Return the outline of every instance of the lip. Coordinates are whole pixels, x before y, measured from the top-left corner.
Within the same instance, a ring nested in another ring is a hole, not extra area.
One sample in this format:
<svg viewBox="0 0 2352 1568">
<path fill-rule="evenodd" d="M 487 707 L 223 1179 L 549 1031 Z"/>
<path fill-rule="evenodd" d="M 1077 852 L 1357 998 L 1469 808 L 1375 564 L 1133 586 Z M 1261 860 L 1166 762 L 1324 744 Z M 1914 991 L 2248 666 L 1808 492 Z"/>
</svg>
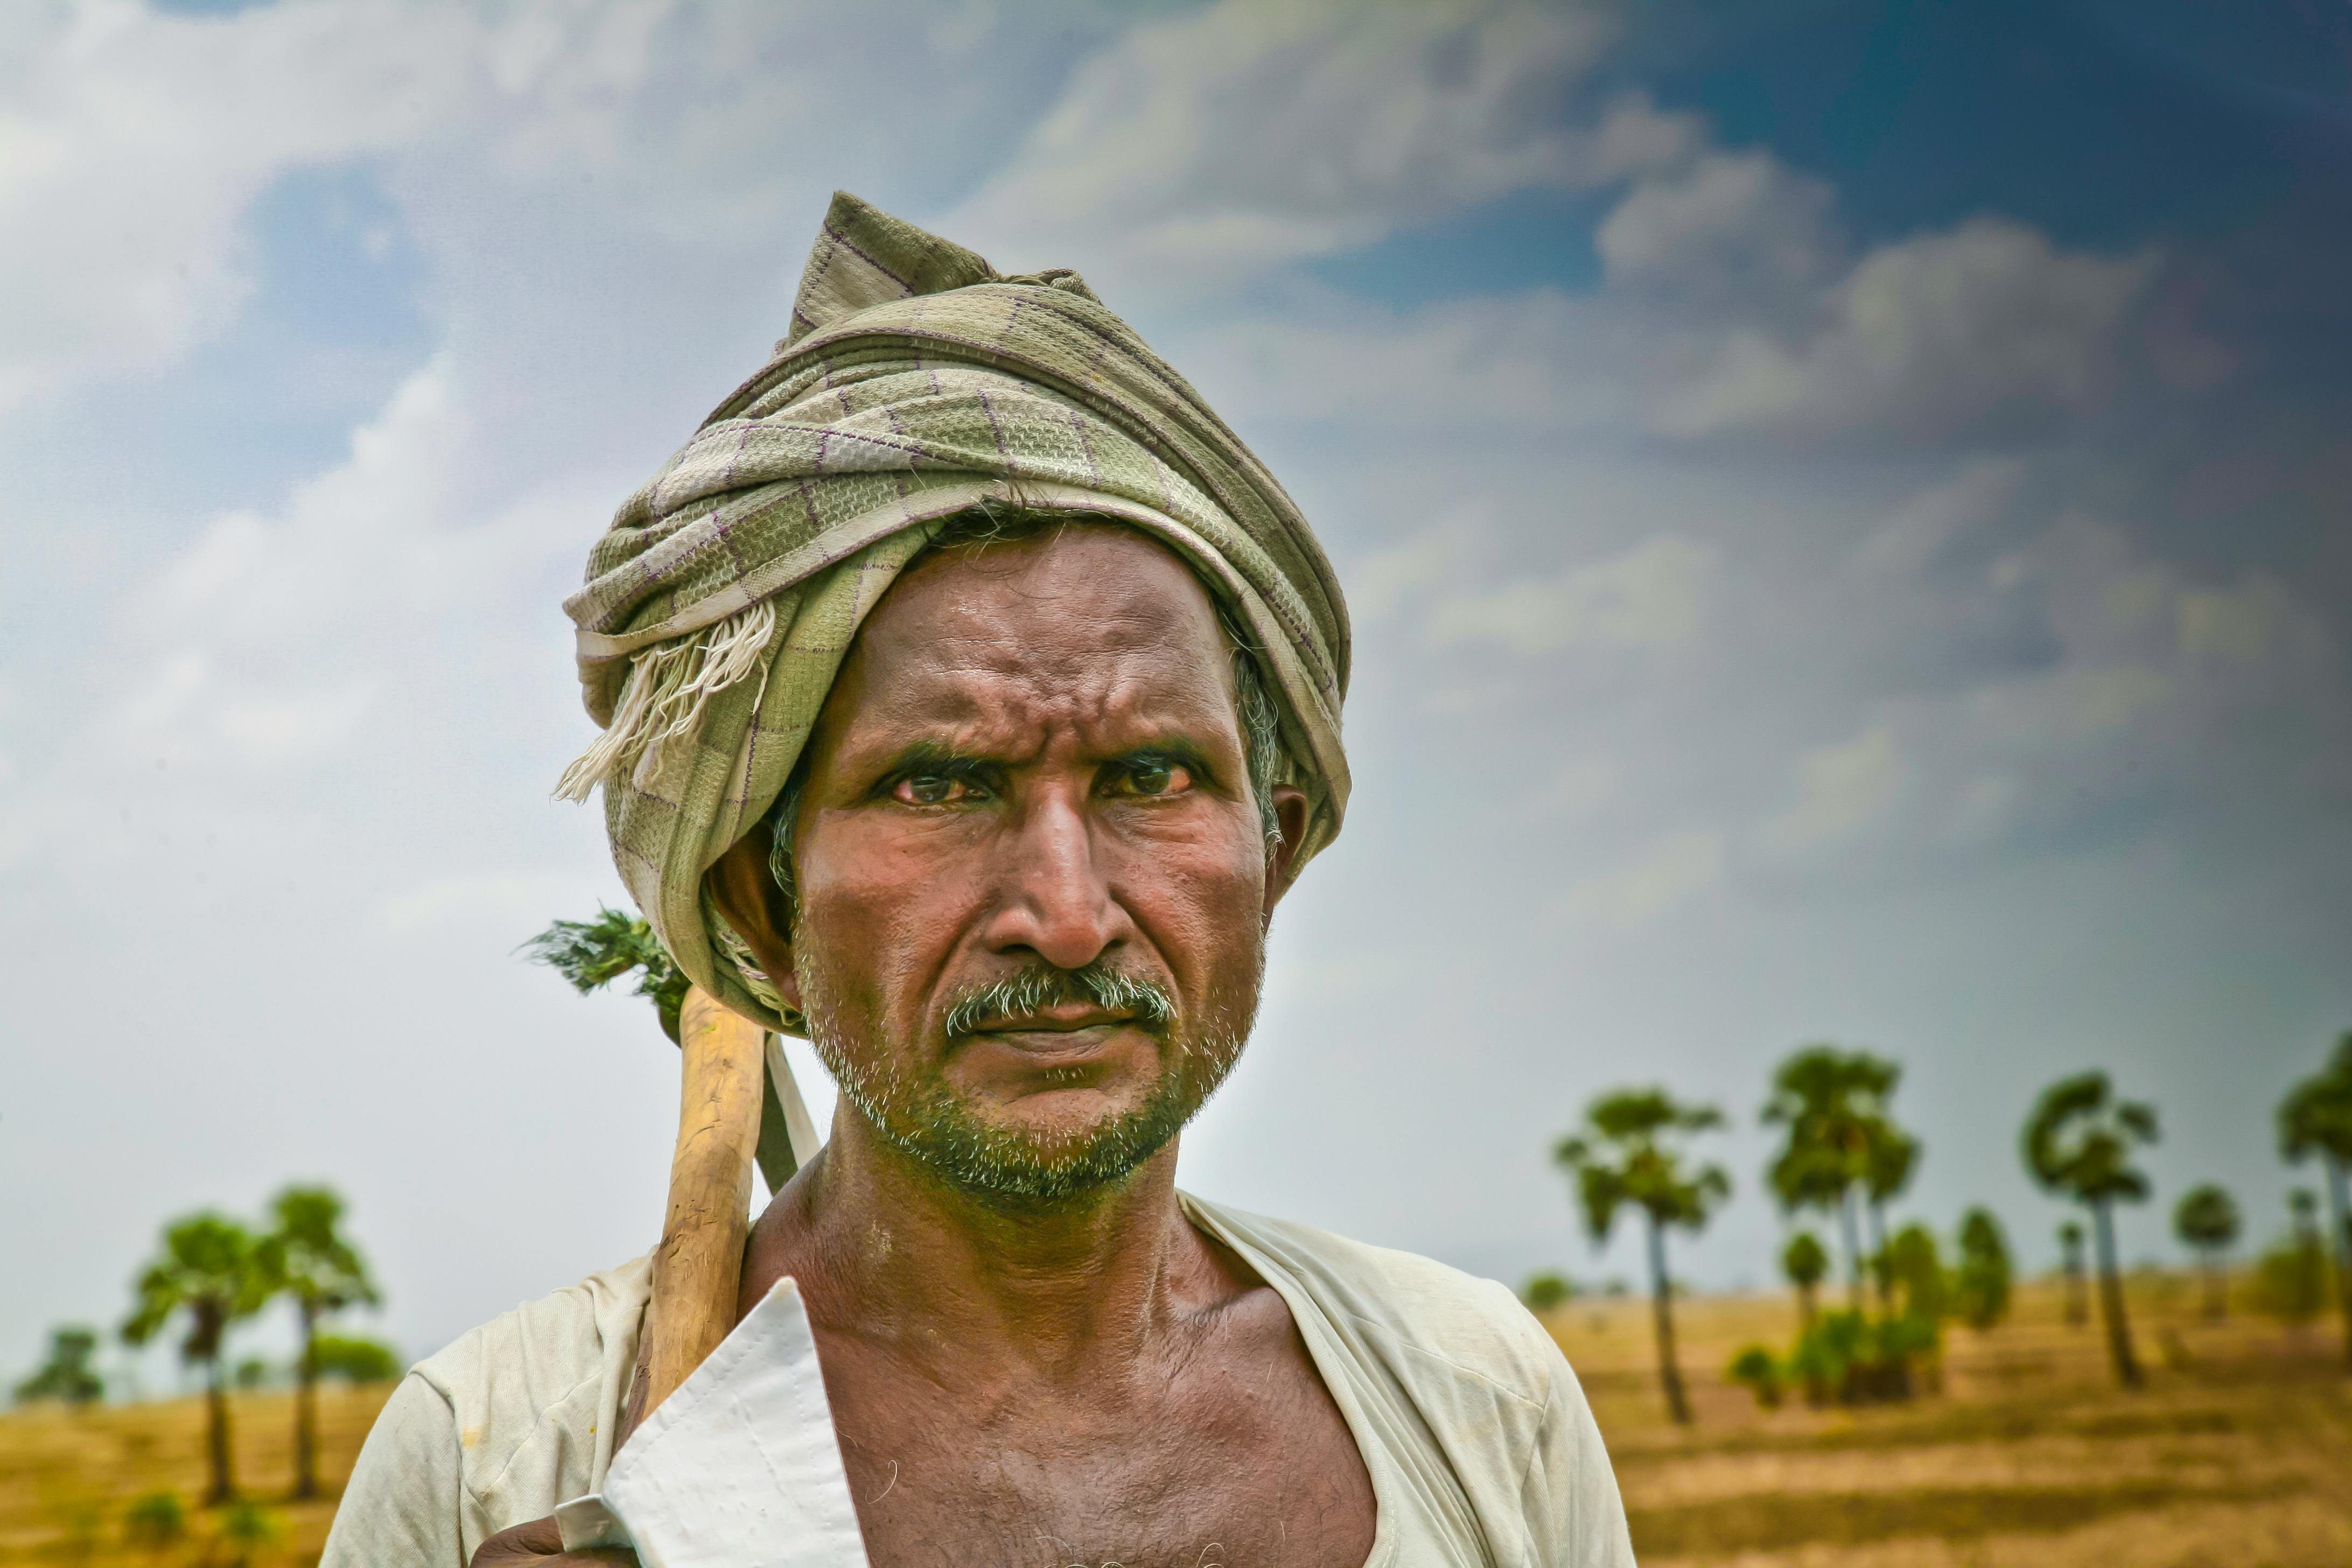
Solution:
<svg viewBox="0 0 2352 1568">
<path fill-rule="evenodd" d="M 1114 1028 L 1135 1021 L 1131 1011 L 1106 1009 L 1089 1004 L 1060 1004 L 1038 1011 L 984 1019 L 971 1031 L 974 1035 L 1073 1034 L 1098 1028 Z"/>
<path fill-rule="evenodd" d="M 1134 1022 L 1132 1015 L 1087 1007 L 1069 1010 L 1055 1009 L 1048 1014 L 994 1019 L 963 1037 L 965 1046 L 992 1046 L 1033 1062 L 1066 1066 L 1102 1054 Z M 1067 1011 L 1083 1016 L 1062 1016 Z"/>
</svg>

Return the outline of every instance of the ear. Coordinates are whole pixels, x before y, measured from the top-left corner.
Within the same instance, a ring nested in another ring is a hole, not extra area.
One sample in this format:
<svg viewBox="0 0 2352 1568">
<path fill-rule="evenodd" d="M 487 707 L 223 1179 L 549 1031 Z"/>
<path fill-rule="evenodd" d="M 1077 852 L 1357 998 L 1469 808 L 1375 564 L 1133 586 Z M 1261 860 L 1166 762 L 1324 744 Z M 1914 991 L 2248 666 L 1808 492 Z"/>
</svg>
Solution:
<svg viewBox="0 0 2352 1568">
<path fill-rule="evenodd" d="M 1294 786 L 1277 786 L 1273 793 L 1274 808 L 1281 840 L 1271 847 L 1267 858 L 1263 916 L 1269 923 L 1276 903 L 1286 893 L 1296 877 L 1297 849 L 1303 839 L 1310 806 L 1306 794 Z"/>
<path fill-rule="evenodd" d="M 716 907 L 748 946 L 782 998 L 796 1012 L 803 1008 L 793 957 L 789 911 L 770 868 L 772 838 L 766 821 L 761 821 L 726 851 L 706 874 L 706 887 Z"/>
</svg>

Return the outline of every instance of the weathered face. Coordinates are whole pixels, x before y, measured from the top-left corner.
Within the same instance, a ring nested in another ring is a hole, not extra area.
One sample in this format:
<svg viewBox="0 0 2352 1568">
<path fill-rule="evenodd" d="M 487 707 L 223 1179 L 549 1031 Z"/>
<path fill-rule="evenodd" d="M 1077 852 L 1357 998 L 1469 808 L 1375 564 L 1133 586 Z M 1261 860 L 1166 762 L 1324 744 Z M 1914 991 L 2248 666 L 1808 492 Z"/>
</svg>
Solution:
<svg viewBox="0 0 2352 1568">
<path fill-rule="evenodd" d="M 853 1105 L 888 1140 L 964 1188 L 1035 1200 L 1063 1197 L 1114 1181 L 1168 1142 L 1221 1081 L 1240 1050 L 1257 1004 L 1265 921 L 1288 877 L 1288 851 L 1269 849 L 1246 773 L 1228 647 L 1205 590 L 1176 558 L 1136 531 L 1076 524 L 1014 543 L 934 553 L 903 575 L 865 623 L 812 736 L 794 841 L 800 918 L 788 943 L 772 928 L 744 934 L 809 1022 L 813 1039 Z M 1276 798 L 1288 842 L 1303 825 L 1304 798 L 1286 789 Z"/>
</svg>

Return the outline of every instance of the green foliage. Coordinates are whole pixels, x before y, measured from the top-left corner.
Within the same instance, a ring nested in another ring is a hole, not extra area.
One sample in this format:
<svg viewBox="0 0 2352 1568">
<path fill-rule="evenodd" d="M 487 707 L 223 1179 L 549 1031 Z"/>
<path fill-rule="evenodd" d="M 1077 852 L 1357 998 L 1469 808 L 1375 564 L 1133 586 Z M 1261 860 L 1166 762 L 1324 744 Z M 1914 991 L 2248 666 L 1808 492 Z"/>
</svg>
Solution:
<svg viewBox="0 0 2352 1568">
<path fill-rule="evenodd" d="M 276 1542 L 283 1533 L 283 1522 L 276 1513 L 251 1500 L 232 1501 L 222 1510 L 215 1527 L 216 1540 L 229 1549 L 229 1568 L 247 1568 L 257 1552 Z"/>
<path fill-rule="evenodd" d="M 2277 1119 L 2282 1157 L 2294 1163 L 2315 1152 L 2340 1164 L 2352 1164 L 2352 1029 L 2339 1036 L 2330 1058 L 2321 1071 L 2295 1084 L 2278 1108 Z"/>
<path fill-rule="evenodd" d="M 148 1343 L 173 1317 L 185 1313 L 189 1327 L 181 1345 L 182 1357 L 191 1363 L 217 1363 L 227 1326 L 257 1311 L 270 1295 L 270 1278 L 260 1258 L 258 1242 L 243 1226 L 208 1211 L 187 1216 L 166 1226 L 162 1252 L 137 1279 L 137 1305 L 121 1331 L 125 1341 L 134 1346 Z"/>
<path fill-rule="evenodd" d="M 601 905 L 596 918 L 587 921 L 558 921 L 520 948 L 532 961 L 552 967 L 583 994 L 635 973 L 635 994 L 653 1000 L 664 1031 L 674 1043 L 679 1039 L 679 1014 L 689 983 L 645 919 Z"/>
<path fill-rule="evenodd" d="M 2307 1323 L 2320 1313 L 2326 1303 L 2326 1276 L 2324 1254 L 2313 1237 L 2284 1237 L 2264 1249 L 2255 1262 L 2252 1300 L 2259 1310 L 2292 1326 Z"/>
<path fill-rule="evenodd" d="M 1782 1250 L 1780 1265 L 1790 1282 L 1801 1290 L 1810 1292 L 1825 1278 L 1830 1264 L 1826 1250 L 1812 1232 L 1801 1230 L 1792 1236 Z"/>
<path fill-rule="evenodd" d="M 1990 1211 L 1978 1207 L 1969 1209 L 1963 1217 L 1958 1237 L 1959 1260 L 1953 1281 L 1956 1311 L 1972 1328 L 1982 1331 L 1993 1327 L 2006 1316 L 2010 1300 L 2012 1271 L 2010 1254 L 1999 1222 Z"/>
<path fill-rule="evenodd" d="M 1890 1192 L 1907 1180 L 1917 1145 L 1895 1128 L 1887 1107 L 1902 1074 L 1899 1066 L 1864 1051 L 1846 1052 L 1832 1045 L 1818 1044 L 1801 1048 L 1784 1061 L 1774 1074 L 1772 1093 L 1761 1112 L 1764 1123 L 1788 1127 L 1787 1143 L 1768 1171 L 1769 1183 L 1784 1209 L 1838 1207 L 1856 1183 L 1891 1184 Z"/>
<path fill-rule="evenodd" d="M 233 1381 L 238 1389 L 247 1391 L 260 1389 L 270 1381 L 274 1370 L 268 1362 L 259 1356 L 243 1358 L 237 1362 L 233 1372 Z"/>
<path fill-rule="evenodd" d="M 404 1373 L 398 1356 L 391 1346 L 373 1339 L 321 1333 L 313 1340 L 312 1357 L 318 1377 L 337 1378 L 355 1384 L 396 1381 Z"/>
<path fill-rule="evenodd" d="M 16 1384 L 13 1394 L 18 1403 L 54 1399 L 76 1406 L 92 1404 L 103 1397 L 105 1384 L 91 1365 L 100 1338 L 96 1331 L 85 1327 L 72 1326 L 53 1329 L 47 1359 L 33 1373 Z"/>
<path fill-rule="evenodd" d="M 1942 1263 L 1939 1248 L 1931 1231 L 1916 1222 L 1904 1227 L 1890 1239 L 1886 1251 L 1887 1269 L 1894 1289 L 1900 1294 L 1902 1314 L 1933 1324 L 1952 1313 L 1950 1286 Z"/>
<path fill-rule="evenodd" d="M 1934 1351 L 1937 1337 L 1934 1322 L 1906 1316 L 1873 1320 L 1857 1310 L 1822 1312 L 1802 1334 L 1783 1369 L 1788 1376 L 1805 1384 L 1810 1398 L 1819 1402 L 1832 1397 L 1847 1405 L 1908 1399 L 1911 1391 L 1910 1364 L 1914 1358 Z"/>
<path fill-rule="evenodd" d="M 1561 1139 L 1554 1148 L 1554 1161 L 1575 1177 L 1589 1233 L 1596 1242 L 1606 1240 L 1620 1207 L 1629 1205 L 1643 1209 L 1658 1226 L 1698 1230 L 1729 1191 L 1728 1176 L 1717 1165 L 1689 1170 L 1675 1140 L 1723 1126 L 1724 1118 L 1717 1108 L 1680 1106 L 1664 1089 L 1617 1091 L 1596 1099 L 1587 1110 L 1585 1131 Z"/>
<path fill-rule="evenodd" d="M 1556 1271 L 1543 1271 L 1531 1275 L 1521 1289 L 1521 1300 L 1532 1311 L 1544 1312 L 1554 1310 L 1573 1299 L 1578 1293 L 1576 1286 L 1566 1275 Z"/>
<path fill-rule="evenodd" d="M 2185 1193 L 2175 1206 L 2173 1221 L 2177 1237 L 2200 1253 L 2213 1254 L 2227 1248 L 2238 1239 L 2242 1225 L 2238 1206 L 2229 1192 L 2215 1184 L 2204 1183 Z"/>
<path fill-rule="evenodd" d="M 1751 1343 L 1739 1351 L 1727 1366 L 1727 1377 L 1732 1382 L 1748 1386 L 1761 1408 L 1777 1408 L 1783 1401 L 1782 1366 L 1769 1348 L 1759 1343 Z"/>
<path fill-rule="evenodd" d="M 2092 1071 L 2060 1080 L 2045 1089 L 2028 1120 L 2021 1140 L 2025 1167 L 2044 1189 L 2088 1203 L 2144 1200 L 2149 1191 L 2146 1177 L 2130 1163 L 2135 1148 L 2158 1141 L 2156 1111 L 2145 1103 L 2116 1099 L 2105 1071 Z"/>
<path fill-rule="evenodd" d="M 340 1229 L 346 1207 L 339 1195 L 328 1187 L 295 1185 L 279 1192 L 272 1205 L 273 1227 L 259 1244 L 259 1261 L 273 1294 L 289 1295 L 297 1303 L 306 1322 L 352 1306 L 378 1304 L 382 1299 L 362 1258 Z"/>
<path fill-rule="evenodd" d="M 127 1544 L 159 1552 L 180 1542 L 187 1534 L 187 1512 L 177 1492 L 161 1489 L 134 1498 L 123 1510 L 123 1528 Z"/>
<path fill-rule="evenodd" d="M 205 1365 L 214 1397 L 207 1403 L 210 1500 L 227 1500 L 235 1491 L 226 1401 L 219 1396 L 224 1381 L 223 1342 L 229 1325 L 257 1311 L 275 1291 L 274 1276 L 263 1258 L 259 1242 L 243 1226 L 208 1211 L 167 1225 L 161 1253 L 137 1278 L 135 1310 L 121 1330 L 124 1340 L 134 1346 L 148 1343 L 173 1318 L 185 1316 L 188 1327 L 180 1347 L 184 1360 Z"/>
</svg>

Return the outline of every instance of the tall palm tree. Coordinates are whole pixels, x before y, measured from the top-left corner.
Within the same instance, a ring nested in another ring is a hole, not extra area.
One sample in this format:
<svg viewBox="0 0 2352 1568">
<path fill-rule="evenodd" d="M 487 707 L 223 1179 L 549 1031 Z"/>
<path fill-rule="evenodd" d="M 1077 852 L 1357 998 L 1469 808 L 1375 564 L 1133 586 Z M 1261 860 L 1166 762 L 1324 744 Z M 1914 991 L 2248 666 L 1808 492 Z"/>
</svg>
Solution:
<svg viewBox="0 0 2352 1568">
<path fill-rule="evenodd" d="M 2345 1320 L 2347 1357 L 2352 1361 L 2352 1192 L 2347 1192 L 2352 1168 L 2352 1029 L 2339 1036 L 2330 1058 L 2321 1071 L 2295 1085 L 2277 1110 L 2282 1156 L 2294 1163 L 2315 1152 L 2326 1170 L 2334 1237 L 2327 1250 L 2334 1257 L 2339 1302 Z"/>
<path fill-rule="evenodd" d="M 259 1261 L 268 1289 L 292 1297 L 299 1318 L 301 1343 L 297 1367 L 294 1499 L 306 1500 L 318 1496 L 316 1393 L 319 1327 L 323 1318 L 352 1306 L 376 1304 L 382 1299 L 361 1255 L 340 1231 L 345 1205 L 338 1194 L 326 1187 L 290 1186 L 279 1194 L 273 1203 L 274 1229 L 259 1243 Z"/>
<path fill-rule="evenodd" d="M 1768 1181 L 1785 1212 L 1811 1208 L 1837 1215 L 1847 1259 L 1850 1305 L 1858 1311 L 1863 1306 L 1864 1252 L 1856 1211 L 1857 1189 L 1871 1184 L 1874 1152 L 1882 1183 L 1891 1183 L 1890 1193 L 1908 1179 L 1908 1163 L 1897 1173 L 1891 1149 L 1904 1136 L 1893 1127 L 1886 1105 L 1901 1075 L 1898 1066 L 1864 1051 L 1847 1052 L 1831 1044 L 1814 1044 L 1794 1052 L 1775 1072 L 1772 1093 L 1762 1110 L 1763 1122 L 1788 1128 L 1785 1146 L 1768 1169 Z"/>
<path fill-rule="evenodd" d="M 533 960 L 555 969 L 583 994 L 635 973 L 634 994 L 652 1000 L 665 1032 L 675 1044 L 679 1040 L 679 1013 L 690 984 L 644 918 L 601 906 L 595 919 L 585 921 L 558 921 L 519 950 Z"/>
<path fill-rule="evenodd" d="M 1554 1148 L 1554 1162 L 1574 1176 L 1588 1230 L 1596 1245 L 1605 1241 L 1620 1208 L 1630 1204 L 1644 1212 L 1662 1386 L 1670 1415 L 1678 1424 L 1690 1422 L 1691 1414 L 1675 1355 L 1664 1233 L 1672 1226 L 1696 1232 L 1729 1191 L 1728 1177 L 1718 1165 L 1689 1168 L 1678 1142 L 1689 1135 L 1722 1127 L 1725 1119 L 1716 1107 L 1679 1105 L 1663 1088 L 1622 1090 L 1599 1097 L 1588 1107 L 1583 1131 L 1561 1139 Z"/>
<path fill-rule="evenodd" d="M 2179 1200 L 2173 1216 L 2176 1236 L 2198 1254 L 2205 1280 L 2205 1314 L 2217 1320 L 2226 1315 L 2226 1295 L 2221 1257 L 2240 1235 L 2241 1216 L 2235 1200 L 2225 1189 L 2210 1183 L 2192 1188 Z"/>
<path fill-rule="evenodd" d="M 223 1351 L 226 1331 L 234 1322 L 255 1313 L 266 1301 L 269 1293 L 256 1239 L 245 1227 L 215 1213 L 200 1213 L 172 1223 L 163 1233 L 162 1250 L 138 1278 L 136 1309 L 121 1329 L 122 1339 L 133 1346 L 147 1344 L 174 1316 L 185 1315 L 188 1327 L 180 1347 L 184 1360 L 205 1368 L 207 1405 L 208 1503 L 224 1503 L 235 1495 Z"/>
<path fill-rule="evenodd" d="M 1782 1271 L 1798 1291 L 1801 1323 L 1806 1330 L 1811 1328 L 1817 1317 L 1817 1289 L 1828 1272 L 1829 1259 L 1825 1249 L 1811 1231 L 1801 1230 L 1793 1235 L 1780 1254 Z"/>
<path fill-rule="evenodd" d="M 2096 1247 L 2103 1311 L 2117 1377 L 2126 1388 L 2139 1388 L 2144 1381 L 2132 1350 L 2113 1234 L 2112 1206 L 2117 1202 L 2141 1202 L 2148 1194 L 2147 1179 L 2129 1163 L 2135 1147 L 2157 1141 L 2156 1112 L 2147 1104 L 2116 1098 L 2106 1073 L 2094 1070 L 2061 1080 L 2046 1089 L 2028 1120 L 2021 1139 L 2025 1165 L 2041 1186 L 2082 1202 L 2090 1211 Z"/>
</svg>

